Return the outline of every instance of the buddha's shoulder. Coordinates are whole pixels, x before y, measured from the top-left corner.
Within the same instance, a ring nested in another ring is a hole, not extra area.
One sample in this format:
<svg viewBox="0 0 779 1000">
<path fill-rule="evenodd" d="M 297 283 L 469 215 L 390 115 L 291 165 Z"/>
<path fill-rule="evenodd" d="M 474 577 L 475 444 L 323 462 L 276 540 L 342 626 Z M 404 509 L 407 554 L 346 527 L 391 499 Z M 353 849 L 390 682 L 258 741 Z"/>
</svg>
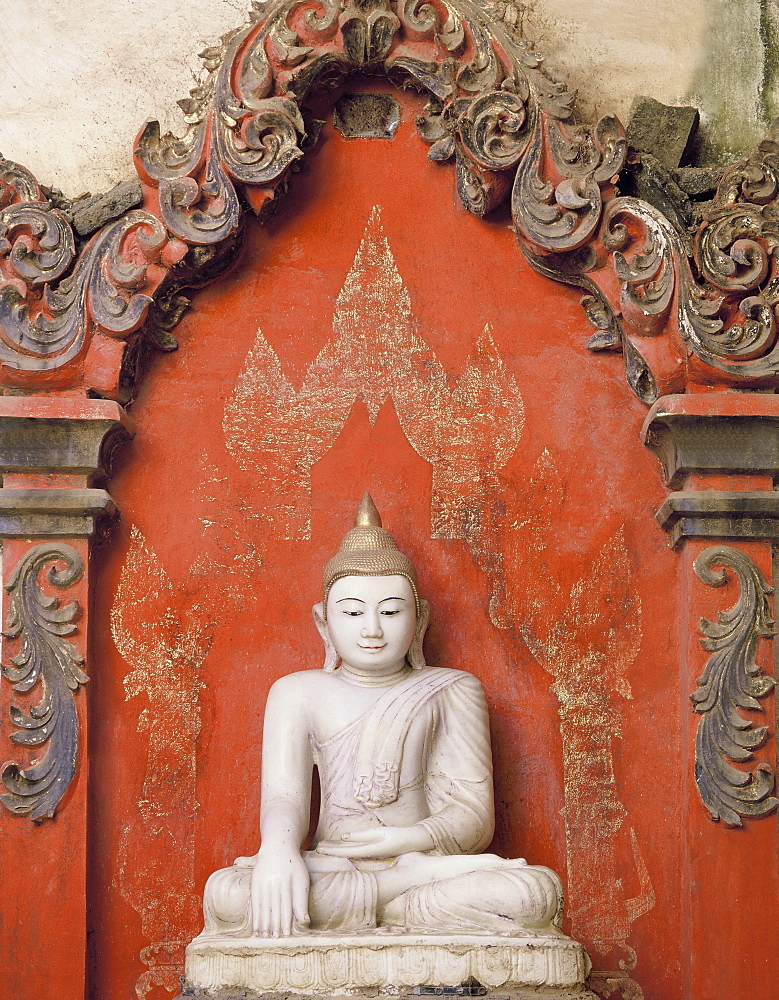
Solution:
<svg viewBox="0 0 779 1000">
<path fill-rule="evenodd" d="M 270 690 L 280 696 L 284 696 L 288 698 L 303 697 L 310 697 L 312 692 L 327 690 L 334 685 L 334 673 L 321 669 L 307 670 L 287 674 L 276 680 Z"/>
<path fill-rule="evenodd" d="M 427 667 L 421 674 L 427 673 L 431 674 L 434 672 L 443 678 L 449 680 L 459 688 L 479 692 L 483 691 L 481 683 L 475 675 L 467 671 L 452 668 L 442 667 Z"/>
</svg>

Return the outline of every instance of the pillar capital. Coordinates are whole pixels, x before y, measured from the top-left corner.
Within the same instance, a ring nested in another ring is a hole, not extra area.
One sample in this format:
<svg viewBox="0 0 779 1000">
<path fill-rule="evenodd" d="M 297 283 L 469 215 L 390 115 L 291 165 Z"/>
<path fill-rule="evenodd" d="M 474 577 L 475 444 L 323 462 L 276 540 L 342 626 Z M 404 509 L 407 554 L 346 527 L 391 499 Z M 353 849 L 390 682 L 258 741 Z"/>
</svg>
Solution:
<svg viewBox="0 0 779 1000">
<path fill-rule="evenodd" d="M 669 535 L 669 543 L 676 548 L 685 538 L 714 539 L 771 540 L 779 537 L 779 494 L 772 489 L 779 474 L 779 396 L 773 393 L 720 391 L 706 393 L 664 396 L 653 405 L 642 427 L 642 440 L 657 456 L 662 466 L 665 483 L 674 490 L 656 513 L 657 522 Z"/>
<path fill-rule="evenodd" d="M 112 454 L 116 446 L 133 434 L 131 421 L 121 406 L 112 400 L 78 398 L 27 396 L 1 396 L 0 401 L 0 473 L 4 478 L 4 487 L 17 486 L 16 477 L 40 476 L 73 477 L 67 481 L 67 486 L 76 486 L 79 478 L 84 480 L 78 485 L 87 486 L 109 473 Z"/>
<path fill-rule="evenodd" d="M 771 393 L 721 391 L 717 392 L 663 396 L 653 405 L 646 418 L 642 430 L 642 442 L 656 454 L 662 465 L 666 485 L 675 489 L 681 488 L 690 475 L 726 476 L 737 474 L 764 475 L 774 477 L 779 474 L 779 395 Z"/>
</svg>

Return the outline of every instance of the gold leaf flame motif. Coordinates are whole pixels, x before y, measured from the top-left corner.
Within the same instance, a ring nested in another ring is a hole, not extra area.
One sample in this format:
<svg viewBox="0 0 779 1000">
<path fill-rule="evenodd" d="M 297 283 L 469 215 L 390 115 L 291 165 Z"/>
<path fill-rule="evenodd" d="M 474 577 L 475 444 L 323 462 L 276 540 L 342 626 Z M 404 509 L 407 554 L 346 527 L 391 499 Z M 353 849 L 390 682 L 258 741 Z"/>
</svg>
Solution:
<svg viewBox="0 0 779 1000">
<path fill-rule="evenodd" d="M 451 386 L 438 356 L 415 331 L 409 293 L 403 282 L 382 225 L 380 206 L 373 206 L 358 250 L 335 303 L 331 338 L 308 369 L 299 393 L 293 388 L 272 348 L 259 330 L 225 407 L 223 428 L 227 450 L 241 468 L 263 478 L 275 494 L 274 510 L 266 512 L 287 539 L 310 537 L 310 474 L 313 464 L 333 446 L 356 400 L 363 400 L 372 424 L 385 400 L 391 398 L 404 434 L 415 451 L 433 466 L 432 536 L 462 539 L 468 531 L 468 512 L 483 501 L 496 481 L 496 475 L 517 449 L 524 422 L 524 406 L 517 384 L 497 352 L 489 326 L 484 329 L 455 385 Z"/>
<path fill-rule="evenodd" d="M 135 983 L 136 998 L 142 1000 L 157 986 L 176 992 L 183 972 L 184 949 L 200 917 L 200 896 L 195 880 L 196 751 L 201 722 L 199 695 L 201 687 L 200 670 L 211 645 L 196 607 L 182 613 L 174 610 L 180 598 L 161 562 L 140 531 L 133 526 L 123 572 L 111 612 L 111 633 L 117 649 L 128 665 L 124 683 L 126 700 L 141 699 L 145 704 L 138 717 L 138 730 L 148 734 L 144 779 L 137 805 L 139 816 L 122 830 L 114 886 L 140 916 L 143 935 L 150 942 L 139 954 L 145 968 Z"/>
</svg>

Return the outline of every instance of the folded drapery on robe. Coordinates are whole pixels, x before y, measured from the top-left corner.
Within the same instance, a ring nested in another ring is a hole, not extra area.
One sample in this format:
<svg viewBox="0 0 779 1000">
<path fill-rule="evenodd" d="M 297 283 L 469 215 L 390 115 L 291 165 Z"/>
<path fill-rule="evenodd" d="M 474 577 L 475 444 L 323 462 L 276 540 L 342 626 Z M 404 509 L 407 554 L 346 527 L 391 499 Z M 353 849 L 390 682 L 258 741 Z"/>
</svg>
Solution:
<svg viewBox="0 0 779 1000">
<path fill-rule="evenodd" d="M 388 690 L 359 721 L 361 731 L 353 784 L 355 800 L 371 807 L 379 807 L 396 801 L 399 793 L 399 774 L 406 738 L 412 723 L 423 706 L 443 690 L 458 681 L 464 674 L 444 668 L 427 668 L 421 671 L 414 671 L 407 678 Z"/>
<path fill-rule="evenodd" d="M 383 695 L 368 712 L 325 741 L 311 740 L 313 756 L 319 770 L 321 790 L 320 818 L 313 844 L 339 840 L 343 835 L 372 827 L 422 825 L 431 833 L 437 854 L 479 853 L 491 840 L 493 828 L 492 770 L 487 709 L 481 685 L 471 674 L 444 668 L 426 668 L 411 675 Z"/>
<path fill-rule="evenodd" d="M 381 925 L 416 933 L 485 933 L 509 935 L 535 928 L 559 929 L 562 907 L 562 888 L 559 878 L 549 868 L 527 865 L 522 861 L 508 861 L 492 855 L 458 857 L 460 871 L 445 878 L 430 878 L 430 859 L 418 854 L 416 862 L 403 859 L 406 872 L 418 865 L 420 884 L 411 888 L 392 901 L 385 914 L 377 909 L 377 877 L 372 862 L 355 862 L 304 851 L 303 857 L 310 874 L 309 909 L 311 930 L 360 934 Z M 204 907 L 206 933 L 250 935 L 250 902 L 251 867 L 234 866 L 217 872 L 209 878 Z M 397 863 L 393 858 L 386 867 Z"/>
</svg>

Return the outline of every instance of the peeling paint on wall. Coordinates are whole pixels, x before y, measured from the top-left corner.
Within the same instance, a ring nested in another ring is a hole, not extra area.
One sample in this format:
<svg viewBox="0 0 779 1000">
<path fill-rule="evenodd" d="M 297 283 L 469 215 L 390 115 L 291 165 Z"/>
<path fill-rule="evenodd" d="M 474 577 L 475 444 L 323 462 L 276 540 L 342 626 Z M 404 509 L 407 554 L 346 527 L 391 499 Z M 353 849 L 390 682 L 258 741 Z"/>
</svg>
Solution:
<svg viewBox="0 0 779 1000">
<path fill-rule="evenodd" d="M 138 730 L 149 734 L 143 786 L 137 805 L 141 819 L 123 830 L 114 885 L 140 916 L 144 935 L 151 943 L 140 952 L 140 961 L 147 967 L 136 980 L 135 993 L 142 1000 L 156 987 L 176 993 L 183 970 L 184 949 L 200 919 L 201 898 L 194 890 L 194 826 L 196 810 L 196 744 L 201 724 L 199 693 L 201 688 L 200 669 L 209 649 L 197 606 L 186 617 L 173 609 L 181 604 L 162 565 L 137 528 L 132 529 L 128 553 L 111 613 L 112 637 L 129 669 L 123 681 L 127 700 L 145 697 L 146 704 L 138 715 Z"/>
<path fill-rule="evenodd" d="M 627 670 L 639 652 L 641 636 L 641 610 L 639 600 L 632 595 L 631 573 L 621 529 L 603 548 L 588 575 L 575 583 L 569 598 L 569 614 L 543 637 L 532 636 L 540 664 L 554 677 L 553 690 L 559 702 L 565 773 L 565 820 L 567 841 L 571 845 L 568 862 L 570 913 L 574 935 L 585 933 L 602 955 L 616 948 L 623 951 L 625 968 L 633 968 L 637 958 L 629 943 L 631 921 L 654 905 L 654 894 L 632 829 L 631 845 L 641 889 L 637 898 L 628 898 L 619 872 L 617 841 L 628 813 L 618 797 L 614 771 L 613 740 L 622 736 L 621 712 L 615 695 L 632 699 Z M 620 624 L 615 626 L 610 605 L 618 606 L 624 614 Z M 602 640 L 596 644 L 591 639 L 600 633 Z"/>
<path fill-rule="evenodd" d="M 372 423 L 385 400 L 391 396 L 407 441 L 433 468 L 432 533 L 434 537 L 464 538 L 473 511 L 481 508 L 497 482 L 496 474 L 514 453 L 522 433 L 525 409 L 515 380 L 496 351 L 489 327 L 485 328 L 453 388 L 438 357 L 415 331 L 410 299 L 381 224 L 381 209 L 374 205 L 352 265 L 334 305 L 333 336 L 308 369 L 299 393 L 285 375 L 277 356 L 260 330 L 225 408 L 223 427 L 227 449 L 240 467 L 268 483 L 275 497 L 265 513 L 276 524 L 280 538 L 310 538 L 310 474 L 313 464 L 333 446 L 356 400 L 364 401 Z"/>
<path fill-rule="evenodd" d="M 210 619 L 214 620 L 244 602 L 247 590 L 256 582 L 257 573 L 264 560 L 260 551 L 263 518 L 245 497 L 230 494 L 230 478 L 202 453 L 199 474 L 189 493 L 203 505 L 204 515 L 199 518 L 202 529 L 203 546 L 189 570 L 189 582 L 195 584 L 199 581 L 208 584 Z"/>
</svg>

